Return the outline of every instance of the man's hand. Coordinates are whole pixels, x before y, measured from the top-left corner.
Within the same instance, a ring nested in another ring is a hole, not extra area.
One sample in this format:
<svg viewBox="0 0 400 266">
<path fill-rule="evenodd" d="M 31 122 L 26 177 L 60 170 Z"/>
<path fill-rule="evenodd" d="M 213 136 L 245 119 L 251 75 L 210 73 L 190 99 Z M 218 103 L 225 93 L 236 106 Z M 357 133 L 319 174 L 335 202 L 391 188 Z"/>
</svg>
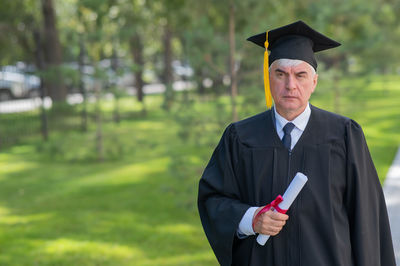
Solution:
<svg viewBox="0 0 400 266">
<path fill-rule="evenodd" d="M 282 229 L 289 217 L 288 215 L 273 211 L 273 207 L 271 209 L 264 213 L 260 215 L 254 223 L 254 229 L 253 227 L 254 232 L 266 235 L 274 236 L 278 234 Z M 259 207 L 256 211 L 253 218 L 254 221 L 254 219 L 258 213 L 263 207 Z"/>
</svg>

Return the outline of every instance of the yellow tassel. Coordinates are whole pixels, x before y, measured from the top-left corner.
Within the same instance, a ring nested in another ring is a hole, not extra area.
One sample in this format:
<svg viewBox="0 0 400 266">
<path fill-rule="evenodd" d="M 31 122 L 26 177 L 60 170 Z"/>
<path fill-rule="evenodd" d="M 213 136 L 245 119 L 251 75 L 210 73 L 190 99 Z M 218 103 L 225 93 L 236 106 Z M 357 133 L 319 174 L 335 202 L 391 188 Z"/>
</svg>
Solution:
<svg viewBox="0 0 400 266">
<path fill-rule="evenodd" d="M 268 71 L 269 66 L 268 47 L 269 43 L 268 42 L 268 32 L 266 32 L 266 40 L 264 44 L 265 48 L 264 57 L 264 68 L 263 66 L 264 72 L 264 85 L 265 91 L 266 105 L 269 110 L 272 106 L 272 97 L 270 89 L 269 76 L 269 69 Z"/>
</svg>

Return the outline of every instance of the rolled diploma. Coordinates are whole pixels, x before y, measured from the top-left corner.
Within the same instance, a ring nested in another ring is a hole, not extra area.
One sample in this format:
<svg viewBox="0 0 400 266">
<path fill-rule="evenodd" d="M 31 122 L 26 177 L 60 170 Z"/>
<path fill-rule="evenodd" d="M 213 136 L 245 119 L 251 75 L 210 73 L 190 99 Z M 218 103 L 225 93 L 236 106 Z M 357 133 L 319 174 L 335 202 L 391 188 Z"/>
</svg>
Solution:
<svg viewBox="0 0 400 266">
<path fill-rule="evenodd" d="M 293 179 L 291 183 L 290 183 L 283 196 L 282 195 L 283 201 L 278 205 L 280 209 L 287 210 L 288 210 L 291 205 L 296 198 L 299 193 L 302 189 L 308 179 L 305 175 L 299 172 L 298 172 Z M 257 242 L 261 245 L 265 245 L 265 244 L 268 240 L 270 236 L 261 234 L 257 236 Z"/>
</svg>

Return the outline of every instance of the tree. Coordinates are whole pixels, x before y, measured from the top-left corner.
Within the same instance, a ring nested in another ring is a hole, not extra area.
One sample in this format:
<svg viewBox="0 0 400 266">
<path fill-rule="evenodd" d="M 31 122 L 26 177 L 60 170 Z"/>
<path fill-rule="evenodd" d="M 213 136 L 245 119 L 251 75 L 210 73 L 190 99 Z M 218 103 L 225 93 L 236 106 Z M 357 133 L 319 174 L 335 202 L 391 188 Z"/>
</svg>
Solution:
<svg viewBox="0 0 400 266">
<path fill-rule="evenodd" d="M 300 5 L 296 6 L 295 13 L 299 14 L 318 30 L 342 43 L 342 46 L 318 57 L 321 64 L 324 68 L 324 72 L 329 71 L 331 76 L 328 76 L 331 86 L 328 88 L 334 92 L 334 108 L 336 112 L 341 112 L 341 96 L 345 91 L 350 89 L 341 85 L 340 80 L 344 77 L 370 75 L 375 72 L 386 72 L 392 66 L 391 62 L 399 54 L 393 42 L 384 42 L 394 37 L 388 35 L 396 35 L 393 24 L 396 20 L 392 9 L 385 8 L 378 1 L 366 2 L 359 0 L 345 1 L 341 0 L 331 1 L 324 0 L 319 2 L 305 1 Z M 360 86 L 358 87 L 352 87 L 351 90 L 364 89 Z M 383 8 L 385 15 L 381 15 Z"/>
<path fill-rule="evenodd" d="M 120 13 L 118 25 L 120 26 L 120 32 L 119 37 L 122 42 L 128 43 L 129 50 L 131 54 L 133 62 L 133 71 L 135 79 L 135 85 L 137 100 L 142 103 L 144 113 L 145 112 L 144 97 L 144 90 L 143 92 L 144 83 L 143 74 L 145 66 L 145 50 L 144 43 L 148 37 L 146 33 L 151 21 L 151 14 L 147 6 L 144 1 L 130 0 L 119 1 Z"/>
<path fill-rule="evenodd" d="M 144 97 L 144 93 L 143 89 L 144 85 L 143 77 L 144 57 L 144 50 L 142 38 L 139 33 L 133 33 L 131 36 L 130 40 L 130 44 L 131 52 L 135 65 L 134 75 L 135 77 L 135 84 L 137 95 L 137 97 L 138 101 L 143 103 Z"/>
<path fill-rule="evenodd" d="M 165 86 L 164 101 L 163 107 L 167 110 L 171 109 L 174 98 L 173 83 L 174 79 L 172 66 L 172 62 L 176 55 L 174 55 L 174 48 L 173 42 L 177 39 L 178 33 L 185 25 L 185 20 L 188 18 L 184 11 L 187 4 L 187 2 L 183 0 L 178 0 L 162 1 L 158 0 L 158 1 L 147 2 L 148 6 L 154 15 L 154 21 L 158 28 L 162 30 L 160 32 L 162 59 L 163 65 L 161 78 Z"/>
<path fill-rule="evenodd" d="M 235 9 L 234 2 L 235 1 L 231 0 L 229 8 L 230 8 L 229 17 L 229 44 L 230 48 L 229 59 L 230 69 L 231 91 L 232 113 L 232 120 L 237 122 L 238 118 L 236 107 L 237 88 L 235 62 Z"/>
<path fill-rule="evenodd" d="M 33 63 L 35 60 L 34 51 L 36 50 L 35 43 L 33 36 L 33 32 L 42 29 L 39 27 L 40 13 L 38 10 L 37 2 L 30 0 L 25 1 L 21 0 L 16 0 L 14 1 L 2 1 L 0 11 L 0 32 L 1 30 L 0 39 L 0 63 L 3 65 L 8 64 L 12 64 L 19 60 L 29 63 Z"/>
<path fill-rule="evenodd" d="M 45 81 L 48 91 L 52 100 L 57 102 L 61 102 L 66 100 L 67 90 L 65 86 L 63 81 L 62 74 L 59 68 L 63 61 L 62 56 L 61 45 L 59 39 L 59 35 L 57 27 L 54 4 L 52 0 L 42 0 L 42 8 L 44 28 L 44 49 L 45 53 L 46 69 L 52 73 Z"/>
</svg>

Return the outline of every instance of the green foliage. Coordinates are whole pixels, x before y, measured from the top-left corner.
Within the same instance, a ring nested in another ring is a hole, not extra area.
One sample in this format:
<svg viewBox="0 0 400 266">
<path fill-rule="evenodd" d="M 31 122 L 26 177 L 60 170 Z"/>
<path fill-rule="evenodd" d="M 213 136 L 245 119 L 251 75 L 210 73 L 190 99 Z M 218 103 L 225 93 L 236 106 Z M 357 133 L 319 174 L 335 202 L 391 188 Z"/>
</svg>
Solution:
<svg viewBox="0 0 400 266">
<path fill-rule="evenodd" d="M 197 83 L 199 92 L 209 94 L 214 93 L 213 89 L 202 88 L 202 84 L 205 79 L 212 79 L 215 88 L 224 89 L 223 81 L 229 73 L 228 58 L 228 28 L 229 4 L 233 3 L 235 8 L 236 36 L 236 51 L 235 58 L 238 69 L 239 82 L 243 81 L 246 87 L 260 86 L 262 81 L 256 77 L 261 77 L 262 51 L 244 40 L 250 35 L 302 19 L 317 29 L 342 43 L 341 47 L 319 56 L 320 62 L 327 69 L 333 68 L 337 74 L 329 76 L 332 83 L 343 74 L 356 76 L 374 73 L 396 74 L 400 57 L 400 51 L 396 45 L 400 40 L 399 20 L 400 4 L 391 0 L 365 2 L 360 0 L 310 1 L 260 1 L 252 0 L 240 1 L 236 0 L 212 1 L 181 0 L 167 1 L 117 0 L 55 1 L 58 24 L 65 61 L 77 61 L 81 38 L 87 51 L 85 63 L 96 64 L 99 60 L 112 57 L 114 50 L 117 56 L 131 62 L 132 47 L 132 36 L 139 36 L 143 46 L 142 54 L 144 63 L 130 62 L 133 71 L 143 70 L 145 82 L 158 82 L 165 66 L 162 64 L 164 49 L 162 41 L 166 24 L 171 29 L 173 60 L 179 60 L 191 66 L 194 71 L 193 80 Z M 32 37 L 33 30 L 41 30 L 43 22 L 39 2 L 30 0 L 26 1 L 5 1 L 0 16 L 1 33 L 0 38 L 0 61 L 4 64 L 12 64 L 19 60 L 33 62 L 35 48 Z M 63 77 L 76 85 L 78 75 L 64 70 Z M 338 95 L 342 95 L 345 88 L 337 88 Z M 167 100 L 168 107 L 175 100 Z M 52 73 L 42 73 L 44 77 Z"/>
<path fill-rule="evenodd" d="M 0 125 L 2 125 L 0 128 L 0 149 L 18 143 L 27 137 L 27 132 L 39 132 L 40 130 L 39 111 L 34 111 L 32 112 L 27 112 L 22 115 L 18 113 L 4 115 L 0 115 Z"/>
<path fill-rule="evenodd" d="M 1 30 L 0 37 L 0 65 L 10 64 L 16 61 L 34 62 L 34 50 L 33 31 L 39 28 L 39 18 L 41 17 L 40 4 L 38 1 L 30 0 L 16 0 L 14 1 L 1 1 L 0 16 L 0 26 Z"/>
</svg>

